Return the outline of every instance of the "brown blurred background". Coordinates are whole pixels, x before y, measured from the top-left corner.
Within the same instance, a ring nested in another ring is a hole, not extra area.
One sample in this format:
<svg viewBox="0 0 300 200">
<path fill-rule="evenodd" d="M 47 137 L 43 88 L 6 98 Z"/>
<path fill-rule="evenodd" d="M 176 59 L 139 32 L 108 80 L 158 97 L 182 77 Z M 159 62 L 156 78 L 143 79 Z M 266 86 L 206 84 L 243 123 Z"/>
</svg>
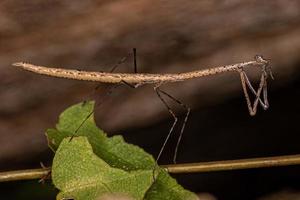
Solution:
<svg viewBox="0 0 300 200">
<path fill-rule="evenodd" d="M 104 84 L 94 91 L 97 84 L 93 83 L 47 77 L 26 72 L 11 66 L 13 62 L 24 61 L 47 66 L 59 66 L 86 70 L 109 71 L 123 56 L 128 56 L 127 61 L 118 67 L 117 72 L 132 72 L 133 68 L 131 52 L 131 48 L 137 48 L 138 71 L 145 73 L 169 73 L 184 72 L 251 60 L 257 54 L 261 54 L 270 60 L 275 78 L 270 84 L 270 109 L 265 112 L 259 111 L 258 116 L 253 118 L 249 116 L 242 93 L 238 73 L 227 74 L 163 86 L 163 89 L 184 102 L 193 109 L 180 150 L 178 162 L 192 162 L 290 154 L 300 153 L 298 127 L 299 120 L 300 80 L 300 2 L 296 0 L 252 1 L 229 0 L 219 1 L 185 1 L 175 0 L 171 1 L 121 0 L 117 1 L 41 0 L 22 1 L 18 0 L 1 0 L 0 6 L 0 170 L 7 170 L 39 167 L 39 161 L 50 164 L 53 155 L 48 148 L 44 133 L 47 128 L 54 127 L 58 116 L 66 107 L 83 100 L 92 99 L 103 102 L 96 110 L 97 124 L 109 134 L 123 134 L 127 141 L 141 146 L 154 155 L 157 154 L 171 124 L 172 119 L 154 92 L 152 86 L 145 86 L 135 90 L 124 86 L 114 89 L 111 96 L 104 98 L 109 86 Z M 298 194 L 299 188 L 300 168 L 296 166 L 270 169 L 261 169 L 176 176 L 184 187 L 196 192 L 207 192 L 219 199 L 250 199 L 267 198 L 270 193 Z M 35 196 L 29 198 L 54 198 L 55 191 L 49 186 L 41 186 L 33 182 L 1 183 L 3 197 L 14 199 L 28 195 L 26 191 L 34 190 Z M 173 136 L 160 163 L 171 163 L 176 136 Z M 258 79 L 260 73 L 254 70 L 248 72 L 253 81 Z M 174 105 L 174 109 L 179 114 L 183 112 Z M 15 192 L 4 193 L 8 188 Z"/>
</svg>

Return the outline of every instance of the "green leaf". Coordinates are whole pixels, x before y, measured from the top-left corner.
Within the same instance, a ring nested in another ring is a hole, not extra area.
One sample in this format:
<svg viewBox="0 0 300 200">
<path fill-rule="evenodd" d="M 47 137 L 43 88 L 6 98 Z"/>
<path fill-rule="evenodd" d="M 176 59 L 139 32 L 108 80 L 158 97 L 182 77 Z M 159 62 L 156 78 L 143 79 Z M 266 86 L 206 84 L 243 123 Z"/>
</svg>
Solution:
<svg viewBox="0 0 300 200">
<path fill-rule="evenodd" d="M 155 182 L 152 186 L 147 193 L 145 197 L 145 200 L 195 200 L 199 198 L 194 194 L 193 193 L 186 190 L 180 185 L 178 184 L 176 180 L 169 175 L 165 170 L 161 170 Z"/>
<path fill-rule="evenodd" d="M 125 142 L 122 136 L 107 137 L 105 133 L 96 126 L 93 115 L 94 102 L 86 102 L 72 106 L 64 111 L 60 116 L 56 129 L 51 129 L 47 130 L 47 137 L 50 148 L 55 151 L 59 146 L 63 139 L 74 135 L 81 136 L 86 136 L 93 149 L 93 152 L 100 158 L 106 162 L 109 166 L 121 169 L 130 172 L 138 170 L 153 170 L 156 163 L 152 156 L 144 151 L 144 150 L 134 145 Z M 196 195 L 182 188 L 165 170 L 159 168 L 159 175 L 147 193 L 145 199 L 149 200 L 156 199 L 154 200 L 167 199 L 183 200 L 190 199 L 197 199 Z M 81 128 L 75 133 L 79 126 L 81 126 Z M 81 123 L 86 120 L 84 124 Z"/>
<path fill-rule="evenodd" d="M 81 124 L 81 127 L 75 135 L 80 136 L 86 136 L 92 146 L 95 153 L 101 158 L 110 164 L 111 166 L 121 168 L 128 171 L 140 169 L 152 169 L 155 164 L 155 161 L 152 156 L 148 154 L 142 149 L 134 145 L 124 142 L 123 136 L 114 136 L 108 139 L 104 132 L 96 126 L 93 115 L 92 115 L 94 107 L 94 102 L 86 102 L 72 106 L 67 109 L 61 114 L 59 118 L 59 122 L 56 127 L 56 129 L 48 129 L 46 133 L 47 135 L 49 145 L 51 149 L 55 151 L 58 147 L 63 138 L 74 136 L 75 132 Z M 86 120 L 84 124 L 81 123 Z M 85 119 L 89 116 L 88 120 Z"/>
<path fill-rule="evenodd" d="M 56 199 L 72 198 L 79 200 L 90 200 L 98 198 L 107 193 L 119 194 L 131 197 L 134 199 L 142 200 L 146 192 L 152 184 L 153 180 L 153 170 L 137 170 L 129 172 L 119 169 L 111 167 L 104 161 L 94 154 L 91 146 L 86 137 L 75 137 L 70 142 L 70 138 L 64 139 L 56 152 L 52 168 L 52 174 L 53 182 L 61 191 Z"/>
</svg>

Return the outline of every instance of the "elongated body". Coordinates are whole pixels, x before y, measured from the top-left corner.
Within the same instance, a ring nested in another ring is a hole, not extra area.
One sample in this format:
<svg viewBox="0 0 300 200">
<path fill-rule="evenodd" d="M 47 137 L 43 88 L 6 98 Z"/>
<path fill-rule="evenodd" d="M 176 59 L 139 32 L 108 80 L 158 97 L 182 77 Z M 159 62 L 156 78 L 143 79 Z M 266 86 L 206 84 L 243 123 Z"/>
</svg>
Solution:
<svg viewBox="0 0 300 200">
<path fill-rule="evenodd" d="M 235 71 L 242 68 L 247 66 L 251 66 L 264 65 L 264 61 L 260 56 L 261 60 L 257 59 L 253 61 L 246 62 L 229 65 L 214 68 L 195 71 L 183 73 L 165 74 L 150 74 L 138 73 L 134 74 L 122 73 L 116 73 L 96 72 L 75 70 L 71 69 L 55 68 L 44 67 L 22 62 L 12 64 L 14 65 L 35 73 L 51 76 L 65 78 L 80 80 L 89 81 L 93 81 L 107 83 L 117 83 L 126 82 L 132 84 L 139 84 L 141 85 L 146 84 L 168 82 L 177 82 L 199 77 L 213 75 L 226 72 Z"/>
<path fill-rule="evenodd" d="M 165 106 L 174 119 L 173 123 L 161 149 L 157 157 L 156 162 L 157 163 L 162 153 L 169 138 L 173 132 L 175 126 L 176 126 L 178 119 L 170 107 L 165 99 L 166 97 L 172 100 L 186 110 L 186 113 L 183 124 L 181 128 L 174 155 L 173 161 L 176 162 L 177 151 L 179 146 L 184 129 L 190 113 L 190 108 L 177 99 L 166 92 L 160 89 L 161 83 L 177 82 L 200 77 L 213 75 L 221 73 L 236 71 L 240 74 L 241 81 L 249 112 L 252 117 L 257 113 L 257 106 L 260 105 L 266 110 L 269 106 L 267 95 L 267 83 L 268 71 L 267 73 L 268 62 L 260 56 L 255 56 L 255 60 L 246 62 L 206 69 L 183 73 L 165 74 L 152 74 L 132 73 L 133 74 L 124 73 L 90 72 L 70 69 L 54 68 L 50 68 L 21 62 L 12 64 L 26 70 L 40 74 L 57 77 L 65 78 L 88 81 L 95 81 L 105 83 L 115 83 L 117 84 L 122 83 L 135 88 L 145 84 L 154 84 L 154 89 L 157 95 Z M 255 90 L 243 69 L 248 66 L 259 67 L 262 69 L 259 88 Z M 249 88 L 251 92 L 255 95 L 253 106 L 248 94 L 247 87 Z M 76 129 L 75 133 L 78 131 L 93 112 L 91 112 L 83 121 L 80 126 Z M 153 171 L 155 171 L 157 167 L 155 164 Z M 269 72 L 272 78 L 271 70 L 269 68 Z M 263 94 L 263 100 L 260 98 L 261 94 Z M 136 68 L 136 59 L 134 65 Z M 135 56 L 135 49 L 134 54 Z"/>
</svg>

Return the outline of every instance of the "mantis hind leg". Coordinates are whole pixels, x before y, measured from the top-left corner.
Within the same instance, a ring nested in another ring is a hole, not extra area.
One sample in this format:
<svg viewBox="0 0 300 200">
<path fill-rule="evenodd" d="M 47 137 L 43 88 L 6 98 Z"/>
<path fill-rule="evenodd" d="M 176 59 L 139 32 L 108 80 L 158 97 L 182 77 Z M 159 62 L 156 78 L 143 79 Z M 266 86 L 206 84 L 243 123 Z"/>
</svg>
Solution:
<svg viewBox="0 0 300 200">
<path fill-rule="evenodd" d="M 183 107 L 186 111 L 186 112 L 182 126 L 181 126 L 179 138 L 178 138 L 173 158 L 173 162 L 176 163 L 177 156 L 179 147 L 182 137 L 185 127 L 189 117 L 190 111 L 191 109 L 183 103 L 165 91 L 159 88 L 160 85 L 156 86 L 155 85 L 154 89 L 157 95 L 167 109 L 168 111 L 174 119 L 173 123 L 165 140 L 156 159 L 156 161 L 157 163 L 170 137 L 174 130 L 174 128 L 178 121 L 178 117 L 175 114 L 175 113 L 170 107 L 162 95 L 166 96 L 167 97 L 179 105 Z"/>
</svg>

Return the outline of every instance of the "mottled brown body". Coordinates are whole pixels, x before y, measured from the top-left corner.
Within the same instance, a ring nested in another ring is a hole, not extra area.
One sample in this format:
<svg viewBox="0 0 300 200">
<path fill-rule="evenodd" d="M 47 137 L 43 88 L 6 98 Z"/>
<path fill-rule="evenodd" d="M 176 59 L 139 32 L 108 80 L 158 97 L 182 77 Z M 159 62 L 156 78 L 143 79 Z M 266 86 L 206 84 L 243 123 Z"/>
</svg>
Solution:
<svg viewBox="0 0 300 200">
<path fill-rule="evenodd" d="M 184 129 L 190 113 L 190 108 L 177 99 L 166 92 L 160 89 L 161 83 L 173 82 L 177 82 L 200 77 L 214 75 L 220 73 L 235 71 L 240 74 L 241 81 L 250 116 L 255 116 L 259 103 L 266 110 L 269 106 L 267 95 L 267 80 L 268 74 L 267 69 L 268 65 L 268 61 L 264 60 L 261 56 L 256 56 L 254 61 L 245 62 L 229 65 L 213 68 L 183 73 L 171 74 L 144 74 L 132 73 L 134 74 L 120 73 L 92 72 L 58 68 L 51 68 L 24 63 L 15 63 L 12 65 L 20 67 L 26 70 L 41 74 L 58 77 L 89 81 L 94 81 L 106 83 L 122 83 L 135 88 L 145 84 L 155 84 L 154 89 L 157 95 L 165 106 L 170 114 L 174 119 L 173 123 L 158 155 L 155 163 L 157 163 L 177 123 L 178 118 L 165 99 L 166 97 L 173 101 L 186 110 L 185 117 L 180 132 L 173 158 L 173 162 L 176 163 L 177 153 Z M 244 71 L 245 66 L 254 66 L 262 68 L 261 79 L 258 90 L 255 90 Z M 253 106 L 248 94 L 247 87 L 249 88 L 251 92 L 255 95 Z M 83 121 L 80 126 L 76 129 L 75 133 L 80 129 L 85 122 L 91 115 L 93 110 Z M 158 166 L 154 165 L 153 174 Z M 272 76 L 270 69 L 268 67 L 271 78 Z M 263 94 L 263 99 L 260 98 L 261 94 Z"/>
<path fill-rule="evenodd" d="M 107 83 L 117 83 L 126 82 L 132 84 L 140 84 L 138 85 L 149 84 L 161 83 L 172 82 L 177 82 L 200 77 L 213 75 L 226 72 L 235 71 L 242 68 L 247 66 L 251 66 L 264 65 L 264 60 L 260 60 L 256 59 L 255 61 L 252 61 L 223 66 L 214 68 L 195 71 L 185 73 L 169 74 L 150 74 L 138 73 L 134 74 L 122 73 L 91 72 L 87 71 L 82 71 L 70 69 L 54 68 L 50 68 L 21 62 L 12 64 L 15 66 L 17 66 L 29 71 L 40 74 L 57 77 L 88 81 L 93 81 Z"/>
</svg>

